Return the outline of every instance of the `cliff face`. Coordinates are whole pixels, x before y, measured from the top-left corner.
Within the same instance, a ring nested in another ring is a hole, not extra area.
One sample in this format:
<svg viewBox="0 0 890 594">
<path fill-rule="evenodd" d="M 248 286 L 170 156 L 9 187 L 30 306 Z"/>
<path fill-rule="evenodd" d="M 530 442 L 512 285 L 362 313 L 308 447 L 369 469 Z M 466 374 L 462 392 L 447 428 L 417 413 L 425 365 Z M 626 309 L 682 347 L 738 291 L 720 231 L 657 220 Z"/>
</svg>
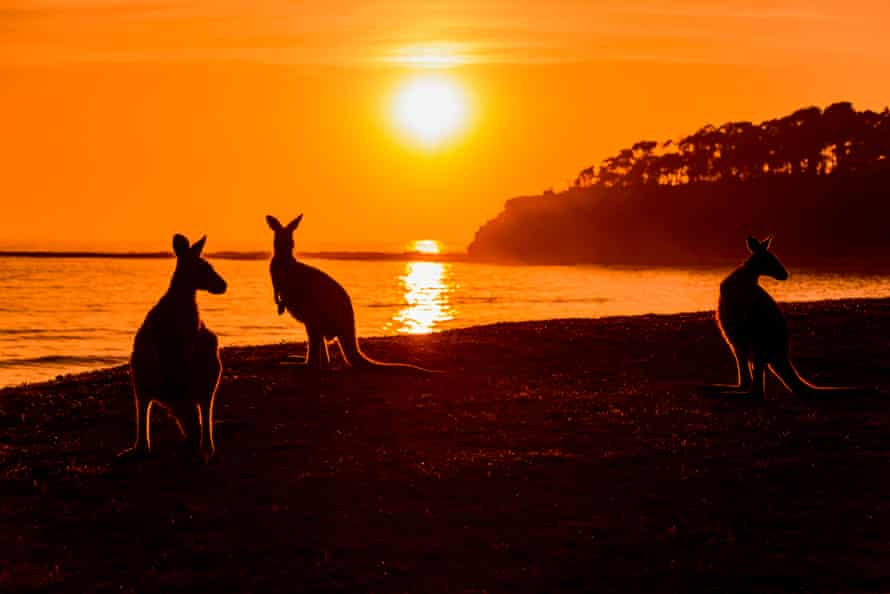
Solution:
<svg viewBox="0 0 890 594">
<path fill-rule="evenodd" d="M 593 187 L 573 189 L 560 194 L 516 198 L 508 201 L 502 213 L 479 229 L 467 252 L 477 260 L 551 264 L 703 265 L 736 261 L 745 256 L 744 238 L 749 234 L 757 236 L 776 234 L 775 252 L 790 263 L 807 264 L 871 265 L 882 261 L 890 266 L 890 172 L 860 175 L 844 174 L 817 177 L 797 176 L 773 176 L 754 180 L 624 188 Z"/>
</svg>

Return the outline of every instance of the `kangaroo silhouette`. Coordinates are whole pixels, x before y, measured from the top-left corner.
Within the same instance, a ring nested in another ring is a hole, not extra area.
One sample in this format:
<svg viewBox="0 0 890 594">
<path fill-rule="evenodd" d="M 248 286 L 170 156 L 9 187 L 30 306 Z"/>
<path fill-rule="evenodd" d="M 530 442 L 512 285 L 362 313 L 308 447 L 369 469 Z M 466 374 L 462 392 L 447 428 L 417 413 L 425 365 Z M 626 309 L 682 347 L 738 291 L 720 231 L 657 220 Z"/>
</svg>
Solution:
<svg viewBox="0 0 890 594">
<path fill-rule="evenodd" d="M 301 214 L 284 227 L 275 216 L 267 215 L 265 220 L 274 232 L 274 253 L 269 266 L 274 293 L 274 300 L 280 316 L 286 310 L 297 320 L 305 325 L 308 336 L 308 351 L 305 362 L 311 369 L 322 370 L 327 368 L 330 361 L 326 341 L 335 339 L 346 362 L 350 366 L 370 368 L 404 368 L 429 373 L 437 372 L 411 364 L 382 362 L 372 359 L 361 351 L 357 338 L 353 305 L 347 291 L 333 278 L 321 270 L 297 261 L 293 254 L 294 243 L 293 234 L 303 218 Z"/>
<path fill-rule="evenodd" d="M 764 378 L 767 367 L 794 395 L 804 396 L 823 391 L 845 391 L 851 388 L 816 386 L 802 378 L 791 361 L 790 356 L 787 323 L 777 303 L 758 283 L 759 276 L 768 276 L 784 282 L 790 275 L 769 249 L 773 237 L 761 241 L 749 236 L 746 243 L 751 254 L 743 265 L 734 271 L 721 282 L 717 319 L 720 330 L 736 361 L 738 374 L 738 385 L 712 386 L 723 389 L 722 393 L 750 395 L 761 400 L 764 396 Z"/>
<path fill-rule="evenodd" d="M 173 237 L 173 246 L 177 261 L 169 289 L 149 312 L 136 334 L 130 364 L 136 412 L 136 439 L 132 452 L 143 455 L 150 451 L 150 416 L 152 404 L 158 403 L 173 413 L 189 444 L 207 460 L 214 452 L 213 429 L 213 410 L 215 396 L 222 370 L 216 335 L 206 327 L 200 318 L 196 298 L 197 290 L 205 290 L 215 295 L 226 292 L 227 284 L 201 255 L 207 236 L 190 245 L 184 236 L 178 234 Z"/>
</svg>

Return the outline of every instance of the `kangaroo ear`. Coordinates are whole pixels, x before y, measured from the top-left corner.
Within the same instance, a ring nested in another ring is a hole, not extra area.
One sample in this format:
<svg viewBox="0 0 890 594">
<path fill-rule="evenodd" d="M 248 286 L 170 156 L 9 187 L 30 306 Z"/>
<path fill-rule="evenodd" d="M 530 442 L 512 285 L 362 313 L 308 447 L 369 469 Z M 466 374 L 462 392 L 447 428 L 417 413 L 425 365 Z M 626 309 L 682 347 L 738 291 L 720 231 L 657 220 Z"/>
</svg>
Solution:
<svg viewBox="0 0 890 594">
<path fill-rule="evenodd" d="M 278 219 L 271 215 L 266 215 L 266 221 L 269 227 L 274 231 L 279 232 L 282 230 L 282 226 Z"/>
<path fill-rule="evenodd" d="M 762 250 L 760 242 L 752 236 L 747 236 L 747 246 L 750 252 L 756 253 Z"/>
<path fill-rule="evenodd" d="M 190 249 L 193 255 L 197 257 L 200 256 L 206 242 L 207 237 L 206 235 L 192 245 Z"/>
<path fill-rule="evenodd" d="M 289 232 L 293 232 L 299 225 L 303 217 L 303 214 L 300 214 L 300 215 L 289 223 L 286 228 Z"/>
<path fill-rule="evenodd" d="M 770 246 L 773 239 L 773 235 L 770 235 L 761 242 L 760 244 L 764 250 L 768 250 Z"/>
<path fill-rule="evenodd" d="M 189 243 L 186 237 L 180 234 L 175 234 L 173 238 L 173 246 L 174 252 L 177 257 L 181 257 L 187 253 L 189 249 Z"/>
</svg>

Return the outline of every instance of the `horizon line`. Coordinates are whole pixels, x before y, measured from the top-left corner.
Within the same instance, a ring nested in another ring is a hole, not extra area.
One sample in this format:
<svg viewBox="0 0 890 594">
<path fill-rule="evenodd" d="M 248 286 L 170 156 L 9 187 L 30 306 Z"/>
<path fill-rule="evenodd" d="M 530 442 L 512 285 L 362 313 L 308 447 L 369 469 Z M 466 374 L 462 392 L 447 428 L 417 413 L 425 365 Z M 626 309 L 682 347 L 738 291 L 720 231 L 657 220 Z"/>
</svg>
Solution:
<svg viewBox="0 0 890 594">
<path fill-rule="evenodd" d="M 430 254 L 408 251 L 327 250 L 299 252 L 302 257 L 333 260 L 383 260 L 460 261 L 469 260 L 467 252 L 446 252 L 438 254 Z M 81 250 L 0 250 L 0 258 L 69 259 L 171 259 L 175 257 L 174 252 L 160 251 L 103 251 Z M 240 260 L 264 260 L 272 257 L 272 251 L 242 250 L 222 250 L 205 254 L 208 259 Z"/>
</svg>

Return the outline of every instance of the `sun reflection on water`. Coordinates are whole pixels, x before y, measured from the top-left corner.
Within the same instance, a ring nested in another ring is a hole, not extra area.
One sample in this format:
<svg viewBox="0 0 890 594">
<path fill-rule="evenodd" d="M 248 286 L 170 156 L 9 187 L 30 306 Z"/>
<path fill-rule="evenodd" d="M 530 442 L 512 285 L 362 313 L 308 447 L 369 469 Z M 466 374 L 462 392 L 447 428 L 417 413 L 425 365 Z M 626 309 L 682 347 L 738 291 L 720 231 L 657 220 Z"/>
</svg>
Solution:
<svg viewBox="0 0 890 594">
<path fill-rule="evenodd" d="M 393 316 L 393 321 L 397 326 L 396 331 L 401 334 L 425 334 L 433 332 L 438 325 L 454 319 L 454 311 L 449 301 L 449 294 L 454 290 L 454 284 L 450 278 L 450 264 L 431 262 L 409 262 L 405 268 L 405 274 L 400 277 L 404 292 L 404 298 L 406 305 Z"/>
</svg>

